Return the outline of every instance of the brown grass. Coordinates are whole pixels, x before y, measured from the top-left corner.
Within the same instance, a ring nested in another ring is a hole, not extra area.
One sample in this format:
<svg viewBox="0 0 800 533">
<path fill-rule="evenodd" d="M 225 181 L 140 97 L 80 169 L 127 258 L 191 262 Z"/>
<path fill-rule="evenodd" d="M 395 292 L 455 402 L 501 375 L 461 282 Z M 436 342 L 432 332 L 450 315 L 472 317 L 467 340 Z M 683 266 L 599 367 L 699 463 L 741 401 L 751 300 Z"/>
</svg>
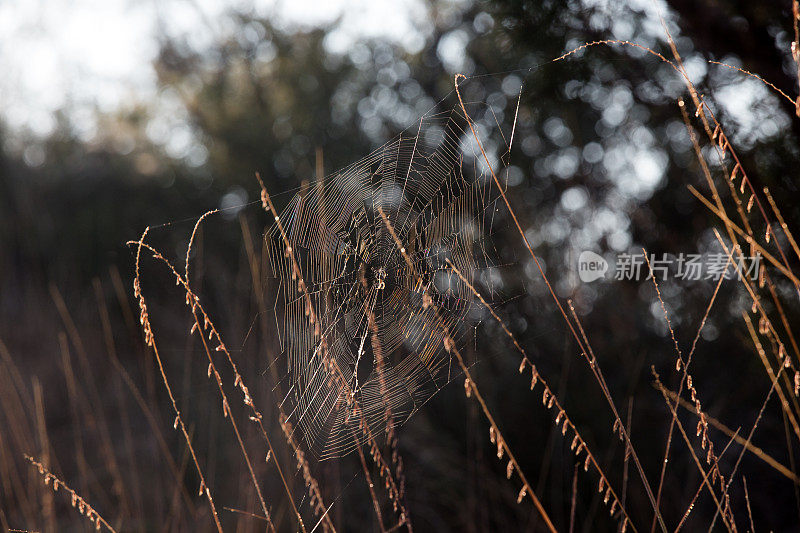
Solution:
<svg viewBox="0 0 800 533">
<path fill-rule="evenodd" d="M 280 402 L 260 388 L 248 389 L 246 371 L 226 342 L 190 277 L 191 255 L 202 224 L 218 211 L 209 211 L 197 220 L 190 237 L 182 272 L 148 240 L 149 228 L 131 245 L 136 252 L 133 288 L 144 342 L 155 364 L 153 373 L 145 372 L 145 391 L 119 360 L 111 316 L 100 280 L 94 284 L 103 347 L 114 376 L 131 397 L 118 402 L 119 425 L 110 421 L 101 379 L 64 298 L 55 286 L 49 289 L 64 330 L 58 332 L 60 371 L 66 388 L 74 461 L 69 471 L 80 481 L 74 490 L 52 472 L 63 469 L 56 458 L 61 448 L 47 424 L 47 392 L 35 378 L 29 385 L 7 347 L 0 341 L 0 407 L 7 430 L 0 431 L 0 504 L 14 505 L 14 514 L 49 531 L 59 530 L 64 497 L 95 529 L 128 530 L 128 523 L 144 520 L 142 471 L 124 465 L 136 463 L 133 417 L 141 415 L 158 448 L 170 489 L 158 520 L 160 529 L 213 528 L 223 532 L 222 509 L 243 516 L 253 529 L 336 532 L 332 510 L 337 503 L 320 481 L 323 467 L 308 456 Z M 663 397 L 667 439 L 657 473 L 645 469 L 631 435 L 632 396 L 624 422 L 589 335 L 572 302 L 558 297 L 488 156 L 459 91 L 460 74 L 454 81 L 460 108 L 525 249 L 537 268 L 614 421 L 607 432 L 624 443 L 624 473 L 618 478 L 607 471 L 598 451 L 582 435 L 577 423 L 497 310 L 451 261 L 448 266 L 495 320 L 517 353 L 520 374 L 530 372 L 530 391 L 541 390 L 541 401 L 577 460 L 570 484 L 569 531 L 573 531 L 579 487 L 585 482 L 579 471 L 591 471 L 596 489 L 619 531 L 683 529 L 703 493 L 709 494 L 723 528 L 734 532 L 744 523 L 730 494 L 747 451 L 767 468 L 800 485 L 793 458 L 789 467 L 752 442 L 772 395 L 778 398 L 790 447 L 800 441 L 800 351 L 778 282 L 789 283 L 800 297 L 800 275 L 793 266 L 800 258 L 800 248 L 769 189 L 757 190 L 706 98 L 690 81 L 671 36 L 672 59 L 632 42 L 609 40 L 587 43 L 553 60 L 568 61 L 577 51 L 596 46 L 635 46 L 669 64 L 685 83 L 689 99 L 676 102 L 706 182 L 705 192 L 689 185 L 688 191 L 715 216 L 725 235 L 714 232 L 731 265 L 739 265 L 747 249 L 764 257 L 757 283 L 740 275 L 742 289 L 752 307 L 741 314 L 744 334 L 770 383 L 752 426 L 733 430 L 707 412 L 703 386 L 691 374 L 694 352 L 725 279 L 719 279 L 686 354 L 681 350 L 668 306 L 653 275 L 653 285 L 675 352 L 676 391 L 667 388 L 653 366 L 653 384 Z M 143 251 L 169 273 L 184 296 L 189 313 L 189 338 L 199 340 L 203 361 L 191 360 L 190 364 L 204 366 L 218 410 L 206 415 L 227 420 L 243 470 L 242 492 L 248 494 L 248 509 L 221 508 L 214 498 L 214 482 L 227 472 L 211 472 L 210 452 L 196 443 L 209 422 L 197 419 L 190 401 L 171 374 L 166 354 L 160 348 L 144 288 Z M 354 393 L 350 395 L 354 416 L 359 417 L 357 453 L 374 519 L 382 532 L 413 528 L 398 435 L 386 406 L 386 436 L 373 434 Z M 436 305 L 425 288 L 423 306 L 434 311 L 443 335 L 443 348 L 454 358 L 462 374 L 465 397 L 476 404 L 486 421 L 489 440 L 517 494 L 517 505 L 527 500 L 549 532 L 558 528 L 518 461 L 502 423 Z M 306 306 L 307 327 L 315 332 L 327 378 L 351 390 L 343 371 L 328 354 L 328 344 L 302 272 L 272 199 L 258 176 L 263 209 L 274 219 Z M 680 516 L 664 516 L 661 511 L 671 460 L 682 452 L 694 463 L 701 481 Z M 635 470 L 652 514 L 646 523 L 635 523 L 627 507 L 629 461 Z M 242 222 L 248 265 L 260 314 L 268 312 L 259 259 L 246 222 Z M 133 316 L 118 273 L 111 275 L 122 320 L 130 329 Z M 422 279 L 385 213 L 378 210 L 412 274 L 422 287 Z M 383 391 L 383 361 L 375 317 L 367 317 Z M 794 56 L 800 74 L 799 1 L 793 0 Z M 164 420 L 155 389 L 159 381 L 170 407 L 171 424 Z M 171 426 L 180 436 L 185 454 L 177 460 L 166 427 Z M 746 480 L 742 477 L 748 528 L 756 529 Z M 679 414 L 682 407 L 698 420 L 693 432 Z M 40 476 L 39 484 L 19 465 L 22 456 Z M 6 510 L 0 506 L 0 527 L 13 532 Z M 270 366 L 274 389 L 281 393 L 279 374 Z M 736 69 L 776 90 L 775 86 L 752 72 Z M 268 490 L 265 476 L 276 476 L 278 490 Z M 729 439 L 721 451 L 714 429 Z M 800 114 L 800 101 L 781 93 Z M 730 449 L 735 456 L 732 467 L 722 458 Z M 708 152 L 717 158 L 713 165 L 706 160 Z M 202 511 L 194 495 L 202 496 Z M 273 438 L 276 426 L 282 438 Z"/>
</svg>

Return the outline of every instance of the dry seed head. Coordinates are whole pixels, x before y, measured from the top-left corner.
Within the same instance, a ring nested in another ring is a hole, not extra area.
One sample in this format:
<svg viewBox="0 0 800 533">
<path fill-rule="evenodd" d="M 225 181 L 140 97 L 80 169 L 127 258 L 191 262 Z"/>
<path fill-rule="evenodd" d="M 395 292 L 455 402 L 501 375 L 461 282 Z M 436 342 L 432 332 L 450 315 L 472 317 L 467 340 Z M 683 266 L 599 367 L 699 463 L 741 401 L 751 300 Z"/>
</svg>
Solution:
<svg viewBox="0 0 800 533">
<path fill-rule="evenodd" d="M 526 496 L 527 492 L 527 486 L 523 485 L 523 486 L 519 492 L 517 498 L 517 504 L 521 503 L 524 497 Z"/>
</svg>

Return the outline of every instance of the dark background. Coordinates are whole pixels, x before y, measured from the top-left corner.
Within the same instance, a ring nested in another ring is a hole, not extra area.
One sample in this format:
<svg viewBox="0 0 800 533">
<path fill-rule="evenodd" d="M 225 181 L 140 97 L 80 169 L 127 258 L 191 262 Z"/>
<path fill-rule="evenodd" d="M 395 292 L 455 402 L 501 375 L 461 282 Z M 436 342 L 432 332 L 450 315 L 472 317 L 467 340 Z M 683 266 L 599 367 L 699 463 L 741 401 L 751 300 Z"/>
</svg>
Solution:
<svg viewBox="0 0 800 533">
<path fill-rule="evenodd" d="M 687 90 L 674 70 L 654 56 L 620 45 L 594 46 L 556 64 L 549 61 L 584 42 L 615 38 L 641 43 L 672 58 L 660 25 L 650 10 L 591 2 L 434 2 L 429 13 L 432 30 L 418 53 L 378 39 L 364 40 L 343 56 L 327 52 L 324 39 L 336 26 L 291 30 L 242 12 L 229 12 L 234 30 L 204 50 L 178 35 L 161 34 L 154 68 L 160 90 L 170 92 L 185 110 L 197 152 L 174 158 L 144 133 L 157 108 L 144 105 L 105 115 L 95 140 L 82 140 L 63 111 L 55 132 L 44 138 L 0 126 L 0 454 L 0 525 L 22 529 L 65 531 L 90 527 L 59 493 L 48 508 L 47 491 L 21 454 L 39 456 L 121 530 L 205 530 L 212 526 L 181 436 L 171 429 L 172 412 L 149 351 L 144 349 L 132 292 L 133 254 L 127 243 L 151 225 L 151 242 L 180 265 L 196 218 L 211 208 L 238 206 L 205 222 L 192 258 L 196 287 L 236 355 L 263 413 L 275 418 L 271 362 L 279 378 L 286 375 L 271 314 L 261 312 L 246 250 L 251 243 L 258 254 L 270 218 L 261 209 L 254 173 L 259 171 L 280 207 L 323 166 L 325 176 L 360 158 L 407 127 L 436 102 L 453 107 L 453 73 L 477 76 L 464 83 L 465 99 L 480 102 L 507 134 L 514 122 L 519 86 L 523 84 L 510 169 L 512 203 L 561 298 L 573 298 L 623 419 L 632 405 L 631 437 L 651 484 L 657 484 L 669 420 L 667 406 L 652 385 L 651 365 L 671 388 L 677 385 L 674 348 L 649 280 L 581 284 L 575 270 L 576 255 L 587 248 L 613 258 L 622 251 L 678 254 L 720 251 L 711 229 L 723 227 L 687 190 L 687 184 L 708 191 L 676 102 Z M 796 67 L 788 50 L 793 37 L 791 2 L 669 1 L 664 15 L 693 80 L 720 119 L 757 191 L 768 186 L 790 228 L 799 228 L 800 123 L 792 105 L 756 81 L 705 60 L 725 61 L 759 74 L 793 97 L 797 95 Z M 456 379 L 399 432 L 409 511 L 417 531 L 535 530 L 542 527 L 529 503 L 515 504 L 518 485 L 505 479 L 505 462 L 496 462 L 484 419 Z M 495 323 L 486 318 L 464 348 L 479 385 L 537 493 L 559 529 L 570 529 L 573 500 L 575 530 L 614 530 L 593 475 L 580 472 L 573 499 L 574 457 L 525 377 L 517 375 L 518 356 Z M 540 367 L 620 492 L 623 485 L 624 447 L 613 434 L 610 410 L 512 226 L 494 234 L 500 284 L 492 302 Z M 159 264 L 146 260 L 143 286 L 169 375 L 211 481 L 218 506 L 260 512 L 205 363 L 202 348 L 186 335 L 191 324 L 179 289 Z M 693 376 L 706 411 L 746 436 L 771 386 L 740 316 L 751 305 L 739 283 L 725 282 L 695 352 Z M 800 513 L 796 484 L 747 453 L 731 484 L 731 501 L 740 529 L 750 529 L 743 480 L 757 530 L 795 531 Z M 358 460 L 312 463 L 339 530 L 379 531 Z M 670 280 L 660 285 L 680 347 L 687 353 L 714 290 L 714 282 Z M 670 529 L 676 526 L 702 480 L 684 442 L 676 435 L 660 508 Z M 752 441 L 784 465 L 793 465 L 797 448 L 776 399 L 771 398 Z M 296 527 L 273 470 L 259 459 L 259 475 L 280 531 Z M 639 530 L 647 530 L 653 516 L 640 479 L 631 467 L 626 481 L 626 509 Z M 690 531 L 709 528 L 715 506 L 704 492 L 685 525 Z M 790 324 L 797 321 L 797 294 L 785 278 L 774 276 Z M 221 509 L 226 528 L 263 528 L 259 520 Z M 113 351 L 103 333 L 97 292 L 110 311 Z M 721 462 L 724 473 L 731 470 L 742 447 L 734 443 Z M 282 445 L 279 460 L 291 464 L 277 425 L 271 425 L 272 439 Z M 22 153 L 27 146 L 40 147 L 45 157 L 32 163 Z M 296 497 L 307 523 L 315 524 L 306 499 Z M 711 433 L 718 453 L 729 441 L 723 433 Z M 691 440 L 697 418 L 681 413 Z M 267 278 L 263 287 L 268 310 L 275 291 Z M 304 493 L 301 477 L 294 478 L 297 496 Z"/>
</svg>

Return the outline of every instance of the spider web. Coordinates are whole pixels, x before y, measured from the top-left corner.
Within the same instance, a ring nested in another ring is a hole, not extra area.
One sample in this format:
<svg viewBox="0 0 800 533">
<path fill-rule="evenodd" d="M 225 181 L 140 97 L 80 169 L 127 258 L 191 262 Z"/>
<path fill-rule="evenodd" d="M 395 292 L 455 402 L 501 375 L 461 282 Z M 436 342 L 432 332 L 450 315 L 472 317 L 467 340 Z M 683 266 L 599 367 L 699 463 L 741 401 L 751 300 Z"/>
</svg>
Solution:
<svg viewBox="0 0 800 533">
<path fill-rule="evenodd" d="M 455 340 L 463 338 L 475 304 L 472 291 L 446 266 L 447 259 L 474 285 L 479 272 L 490 264 L 487 235 L 494 215 L 491 177 L 478 169 L 479 160 L 462 115 L 454 111 L 426 114 L 410 134 L 408 130 L 359 161 L 294 196 L 280 217 L 319 320 L 329 359 L 336 362 L 348 386 L 330 378 L 323 362 L 322 343 L 307 318 L 305 301 L 284 243 L 275 225 L 265 235 L 271 273 L 280 280 L 275 310 L 288 363 L 289 393 L 283 402 L 289 402 L 289 419 L 300 431 L 309 449 L 323 459 L 346 455 L 360 443 L 359 417 L 354 416 L 347 396 L 352 393 L 372 434 L 383 435 L 387 422 L 396 426 L 405 422 L 452 378 L 450 357 L 443 345 L 442 320 Z M 368 319 L 371 311 L 383 361 L 381 373 L 377 367 Z M 383 211 L 415 268 L 410 270 L 378 210 Z M 426 290 L 439 310 L 439 319 L 431 307 L 422 305 Z M 465 165 L 465 155 L 473 162 Z"/>
</svg>

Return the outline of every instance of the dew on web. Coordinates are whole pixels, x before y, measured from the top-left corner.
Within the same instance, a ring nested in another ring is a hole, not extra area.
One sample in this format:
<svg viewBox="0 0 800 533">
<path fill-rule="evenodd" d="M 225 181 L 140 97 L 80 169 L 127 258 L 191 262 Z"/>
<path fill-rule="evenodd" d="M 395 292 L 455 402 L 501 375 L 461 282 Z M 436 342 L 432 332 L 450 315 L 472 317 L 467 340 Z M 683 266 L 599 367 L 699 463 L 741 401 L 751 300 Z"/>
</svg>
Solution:
<svg viewBox="0 0 800 533">
<path fill-rule="evenodd" d="M 346 455 L 361 443 L 359 424 L 365 421 L 372 435 L 382 435 L 389 424 L 400 426 L 454 377 L 450 357 L 443 345 L 444 333 L 432 307 L 424 305 L 423 293 L 431 295 L 449 333 L 457 339 L 465 334 L 474 320 L 473 292 L 448 269 L 448 259 L 472 284 L 490 262 L 488 239 L 495 211 L 491 181 L 480 174 L 475 155 L 463 153 L 471 134 L 459 112 L 428 113 L 416 125 L 357 162 L 295 195 L 279 216 L 319 321 L 319 336 L 309 324 L 306 301 L 277 225 L 271 226 L 265 237 L 271 275 L 279 279 L 275 311 L 288 364 L 289 391 L 287 398 L 289 418 L 309 447 L 321 460 Z M 415 268 L 410 269 L 379 212 L 383 211 Z M 382 369 L 377 368 L 368 316 L 374 316 L 374 333 L 382 355 Z M 333 380 L 324 366 L 322 350 L 327 350 L 327 359 L 335 364 L 344 380 Z M 353 399 L 362 413 L 354 417 Z"/>
</svg>

